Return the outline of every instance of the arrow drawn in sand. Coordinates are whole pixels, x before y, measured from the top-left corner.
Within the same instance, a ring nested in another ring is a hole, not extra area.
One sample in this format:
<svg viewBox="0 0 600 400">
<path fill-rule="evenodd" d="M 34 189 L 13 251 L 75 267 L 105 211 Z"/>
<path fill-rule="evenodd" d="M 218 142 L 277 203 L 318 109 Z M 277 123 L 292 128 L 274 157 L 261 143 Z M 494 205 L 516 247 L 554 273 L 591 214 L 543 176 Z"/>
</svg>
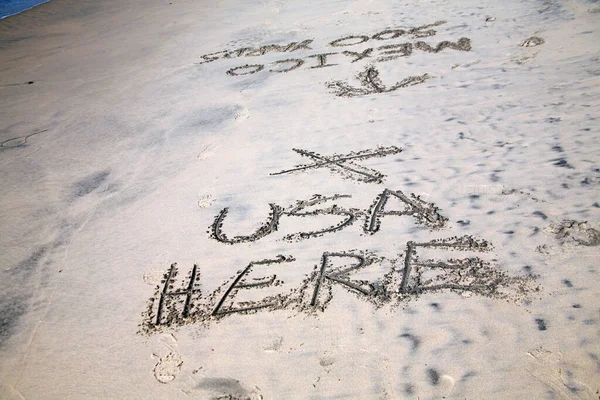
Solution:
<svg viewBox="0 0 600 400">
<path fill-rule="evenodd" d="M 394 91 L 398 89 L 423 83 L 432 77 L 426 73 L 422 75 L 412 76 L 408 77 L 388 88 L 385 86 L 379 77 L 379 72 L 374 66 L 367 66 L 365 70 L 358 74 L 357 78 L 363 87 L 354 87 L 342 81 L 333 81 L 327 83 L 327 87 L 334 90 L 334 94 L 341 97 L 353 97 L 379 93 L 385 93 Z"/>
</svg>

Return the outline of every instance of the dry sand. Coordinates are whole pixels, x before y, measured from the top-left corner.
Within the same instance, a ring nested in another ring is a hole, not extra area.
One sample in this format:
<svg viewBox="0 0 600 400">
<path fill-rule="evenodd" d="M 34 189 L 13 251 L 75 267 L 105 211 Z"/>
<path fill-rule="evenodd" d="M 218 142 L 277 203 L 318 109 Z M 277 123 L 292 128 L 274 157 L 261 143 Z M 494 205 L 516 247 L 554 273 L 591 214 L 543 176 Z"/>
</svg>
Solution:
<svg viewBox="0 0 600 400">
<path fill-rule="evenodd" d="M 600 395 L 600 203 L 600 146 L 598 116 L 600 105 L 600 8 L 594 0 L 437 1 L 303 1 L 203 2 L 188 0 L 56 0 L 0 22 L 0 283 L 0 399 L 598 399 Z"/>
</svg>

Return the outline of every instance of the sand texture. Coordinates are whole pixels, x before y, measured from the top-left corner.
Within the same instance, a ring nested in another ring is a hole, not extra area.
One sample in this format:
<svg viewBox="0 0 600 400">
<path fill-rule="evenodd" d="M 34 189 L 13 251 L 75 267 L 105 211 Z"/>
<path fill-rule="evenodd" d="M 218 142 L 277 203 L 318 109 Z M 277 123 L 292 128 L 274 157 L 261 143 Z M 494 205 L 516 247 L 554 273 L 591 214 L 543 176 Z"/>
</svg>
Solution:
<svg viewBox="0 0 600 400">
<path fill-rule="evenodd" d="M 55 0 L 0 22 L 0 185 L 0 399 L 600 399 L 600 46 L 600 4 L 591 0 L 333 1 Z"/>
</svg>

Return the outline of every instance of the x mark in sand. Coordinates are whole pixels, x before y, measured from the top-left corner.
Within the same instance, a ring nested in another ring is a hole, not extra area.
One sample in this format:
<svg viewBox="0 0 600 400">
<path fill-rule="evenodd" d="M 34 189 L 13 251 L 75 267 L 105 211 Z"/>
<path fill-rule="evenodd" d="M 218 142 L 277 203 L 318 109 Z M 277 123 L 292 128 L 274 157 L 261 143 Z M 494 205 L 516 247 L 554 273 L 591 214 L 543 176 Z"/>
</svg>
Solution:
<svg viewBox="0 0 600 400">
<path fill-rule="evenodd" d="M 293 168 L 275 173 L 269 175 L 280 175 L 303 170 L 326 167 L 333 171 L 341 174 L 345 177 L 368 183 L 381 183 L 385 175 L 378 171 L 358 165 L 353 161 L 364 160 L 370 158 L 377 158 L 400 153 L 403 150 L 394 146 L 388 147 L 378 147 L 373 150 L 366 150 L 340 155 L 323 156 L 317 153 L 295 148 L 292 150 L 304 157 L 308 157 L 315 161 L 311 164 L 302 164 L 298 165 Z"/>
</svg>

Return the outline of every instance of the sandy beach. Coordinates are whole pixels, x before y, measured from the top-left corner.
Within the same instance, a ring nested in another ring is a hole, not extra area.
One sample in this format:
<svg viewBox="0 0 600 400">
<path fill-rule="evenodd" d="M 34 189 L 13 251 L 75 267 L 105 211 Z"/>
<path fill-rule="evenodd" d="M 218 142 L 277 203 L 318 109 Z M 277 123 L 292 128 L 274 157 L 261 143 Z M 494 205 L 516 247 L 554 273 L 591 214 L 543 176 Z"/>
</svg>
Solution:
<svg viewBox="0 0 600 400">
<path fill-rule="evenodd" d="M 0 21 L 0 183 L 0 399 L 600 399 L 600 123 L 600 3 L 584 0 L 430 1 L 312 1 L 54 0 Z"/>
</svg>

